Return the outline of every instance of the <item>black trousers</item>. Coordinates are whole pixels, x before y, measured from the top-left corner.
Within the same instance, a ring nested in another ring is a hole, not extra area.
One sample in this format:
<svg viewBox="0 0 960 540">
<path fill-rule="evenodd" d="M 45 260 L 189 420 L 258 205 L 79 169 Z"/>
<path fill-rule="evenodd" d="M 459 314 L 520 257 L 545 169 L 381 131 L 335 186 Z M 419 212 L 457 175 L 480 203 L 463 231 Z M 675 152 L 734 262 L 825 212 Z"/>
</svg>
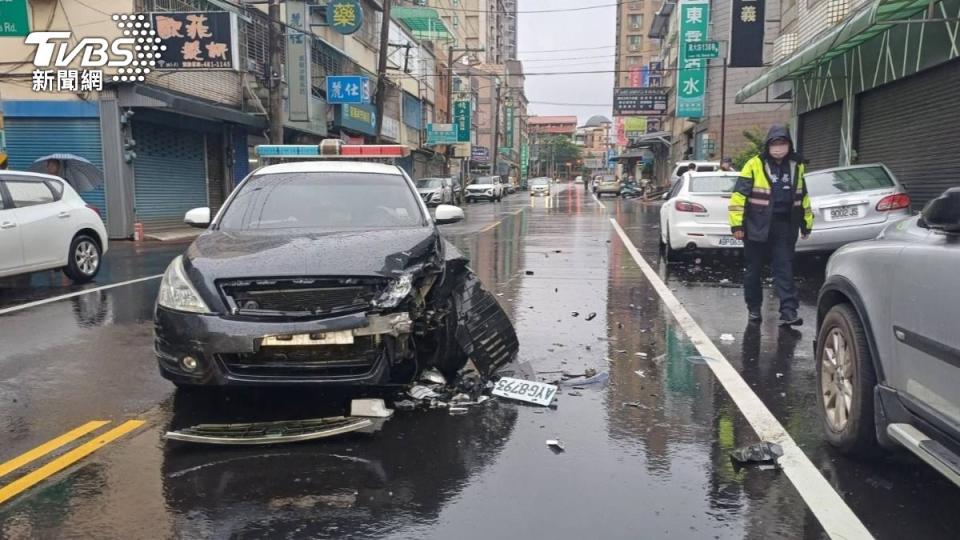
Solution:
<svg viewBox="0 0 960 540">
<path fill-rule="evenodd" d="M 775 290 L 780 302 L 780 312 L 797 310 L 799 306 L 793 275 L 793 264 L 798 234 L 797 227 L 791 224 L 790 216 L 777 216 L 773 218 L 767 242 L 758 242 L 747 239 L 744 243 L 745 270 L 744 277 L 744 298 L 749 309 L 759 309 L 763 301 L 762 275 L 764 265 L 769 261 L 773 277 Z"/>
</svg>

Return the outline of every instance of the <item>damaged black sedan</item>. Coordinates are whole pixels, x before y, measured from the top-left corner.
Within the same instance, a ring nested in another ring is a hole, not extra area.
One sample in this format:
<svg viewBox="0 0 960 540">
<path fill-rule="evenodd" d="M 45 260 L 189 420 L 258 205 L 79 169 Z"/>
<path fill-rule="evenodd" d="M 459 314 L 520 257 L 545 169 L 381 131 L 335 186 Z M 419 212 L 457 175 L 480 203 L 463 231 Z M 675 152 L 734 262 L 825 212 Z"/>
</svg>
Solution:
<svg viewBox="0 0 960 540">
<path fill-rule="evenodd" d="M 185 252 L 171 263 L 162 280 L 155 313 L 155 347 L 161 374 L 178 386 L 211 385 L 374 385 L 408 381 L 425 368 L 434 367 L 451 377 L 469 361 L 485 376 L 512 360 L 518 350 L 516 334 L 504 311 L 466 266 L 468 260 L 441 236 L 437 226 L 463 220 L 461 209 L 441 204 L 432 218 L 410 178 L 397 165 L 337 160 L 288 163 L 259 168 L 240 184 L 207 229 Z M 201 225 L 210 220 L 202 209 L 189 213 L 186 221 Z"/>
</svg>

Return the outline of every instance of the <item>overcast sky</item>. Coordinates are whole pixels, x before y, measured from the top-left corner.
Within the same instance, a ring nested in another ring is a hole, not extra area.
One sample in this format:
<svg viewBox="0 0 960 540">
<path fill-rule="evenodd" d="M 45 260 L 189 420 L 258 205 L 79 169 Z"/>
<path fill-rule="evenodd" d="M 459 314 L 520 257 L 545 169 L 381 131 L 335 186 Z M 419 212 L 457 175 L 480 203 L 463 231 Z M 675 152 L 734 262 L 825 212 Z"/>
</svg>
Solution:
<svg viewBox="0 0 960 540">
<path fill-rule="evenodd" d="M 612 71 L 614 67 L 616 10 L 614 6 L 571 12 L 543 13 L 522 13 L 529 10 L 579 8 L 588 6 L 613 4 L 615 0 L 519 0 L 519 18 L 518 41 L 519 55 L 526 73 L 566 71 Z M 581 126 L 591 115 L 600 114 L 610 118 L 614 73 L 591 74 L 538 76 L 533 74 L 526 78 L 526 95 L 530 102 L 529 113 L 540 115 L 576 115 Z M 544 103 L 607 104 L 601 108 L 579 105 L 548 105 Z M 590 48 L 585 50 L 546 53 L 533 51 Z"/>
</svg>

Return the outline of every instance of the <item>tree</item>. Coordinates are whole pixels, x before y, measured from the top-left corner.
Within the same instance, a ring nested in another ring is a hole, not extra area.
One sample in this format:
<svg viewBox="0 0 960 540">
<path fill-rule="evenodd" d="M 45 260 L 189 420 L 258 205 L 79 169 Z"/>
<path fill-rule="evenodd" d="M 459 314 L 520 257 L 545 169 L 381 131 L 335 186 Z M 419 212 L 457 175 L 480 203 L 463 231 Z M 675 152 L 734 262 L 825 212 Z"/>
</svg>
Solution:
<svg viewBox="0 0 960 540">
<path fill-rule="evenodd" d="M 746 147 L 735 155 L 733 159 L 735 170 L 741 170 L 748 160 L 762 152 L 765 146 L 765 133 L 759 128 L 743 131 L 742 134 L 747 143 Z"/>
<path fill-rule="evenodd" d="M 541 151 L 544 158 L 551 166 L 551 170 L 556 171 L 566 171 L 566 163 L 575 163 L 582 158 L 582 148 L 578 146 L 568 137 L 560 135 L 554 135 L 544 141 L 542 150 Z"/>
</svg>

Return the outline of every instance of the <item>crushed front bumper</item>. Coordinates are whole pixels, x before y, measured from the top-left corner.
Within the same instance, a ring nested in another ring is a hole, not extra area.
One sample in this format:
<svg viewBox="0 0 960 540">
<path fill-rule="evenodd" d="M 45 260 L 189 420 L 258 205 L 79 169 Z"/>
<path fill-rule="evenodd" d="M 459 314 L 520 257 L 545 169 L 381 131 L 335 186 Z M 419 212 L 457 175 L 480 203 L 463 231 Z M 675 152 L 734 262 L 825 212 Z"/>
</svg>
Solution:
<svg viewBox="0 0 960 540">
<path fill-rule="evenodd" d="M 385 315 L 358 313 L 319 320 L 291 322 L 268 322 L 232 319 L 219 316 L 184 313 L 158 307 L 155 314 L 155 348 L 161 375 L 178 384 L 207 385 L 279 385 L 302 384 L 372 385 L 388 383 L 390 366 L 405 358 L 413 327 L 409 314 L 405 312 Z M 185 356 L 196 360 L 196 367 L 191 370 L 186 367 Z"/>
</svg>

